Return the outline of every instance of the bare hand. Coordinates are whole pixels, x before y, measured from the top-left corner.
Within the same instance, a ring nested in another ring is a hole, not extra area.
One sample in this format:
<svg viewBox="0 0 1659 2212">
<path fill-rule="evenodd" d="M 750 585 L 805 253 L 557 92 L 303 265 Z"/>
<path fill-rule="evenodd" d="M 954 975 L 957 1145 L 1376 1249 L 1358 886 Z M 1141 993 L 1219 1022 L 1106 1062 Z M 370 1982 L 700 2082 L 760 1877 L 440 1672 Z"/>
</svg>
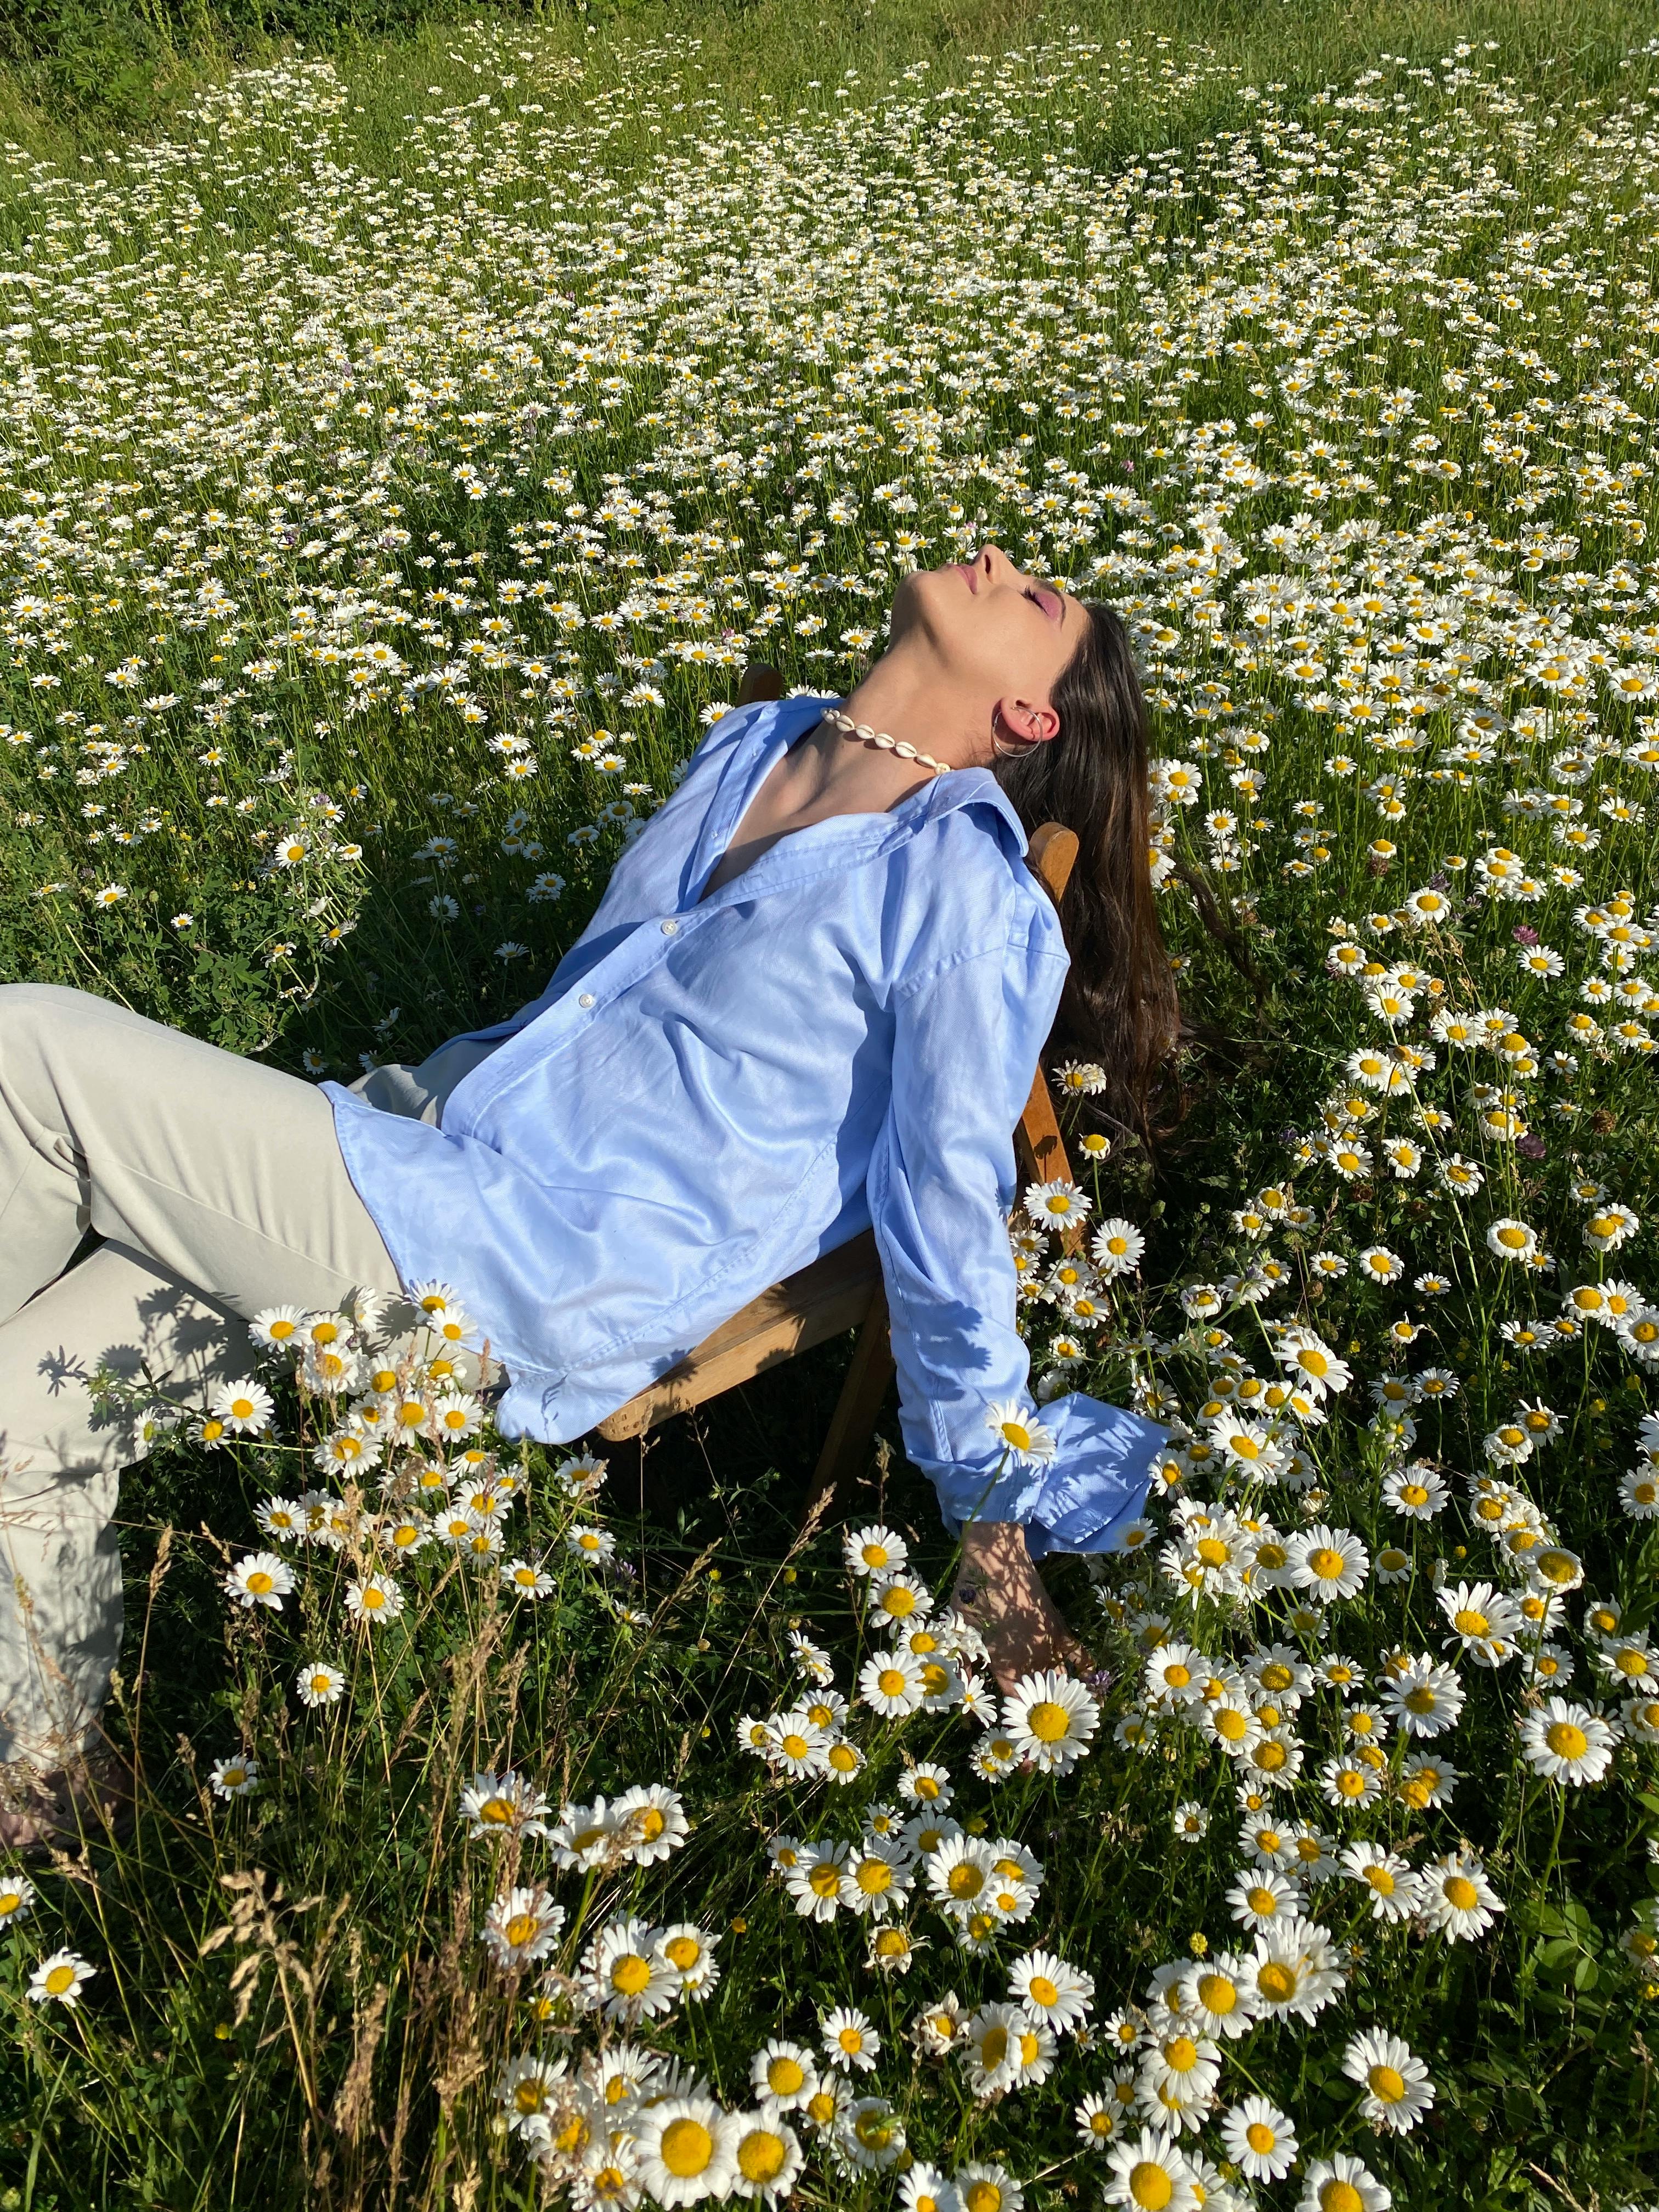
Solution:
<svg viewBox="0 0 1659 2212">
<path fill-rule="evenodd" d="M 1016 1522 L 973 1522 L 964 1530 L 962 1562 L 951 1602 L 984 1635 L 994 1674 L 1003 1692 L 1011 1692 L 1019 1676 L 1043 1669 L 1087 1669 L 1087 1656 L 1050 1596 L 1027 1549 L 1023 1527 Z"/>
</svg>

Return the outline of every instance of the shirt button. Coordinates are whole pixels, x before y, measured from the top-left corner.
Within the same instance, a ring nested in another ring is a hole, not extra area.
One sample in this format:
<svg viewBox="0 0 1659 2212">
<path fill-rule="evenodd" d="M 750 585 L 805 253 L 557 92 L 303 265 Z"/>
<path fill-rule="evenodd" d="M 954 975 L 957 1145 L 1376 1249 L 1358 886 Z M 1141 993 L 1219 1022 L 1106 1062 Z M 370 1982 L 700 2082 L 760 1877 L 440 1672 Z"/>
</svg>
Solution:
<svg viewBox="0 0 1659 2212">
<path fill-rule="evenodd" d="M 671 918 L 663 921 L 660 926 L 661 933 L 665 935 L 672 936 L 678 933 L 680 926 L 678 921 Z"/>
<path fill-rule="evenodd" d="M 596 995 L 590 992 L 584 992 L 578 996 L 578 1006 L 584 1009 L 590 1008 L 596 1003 Z"/>
</svg>

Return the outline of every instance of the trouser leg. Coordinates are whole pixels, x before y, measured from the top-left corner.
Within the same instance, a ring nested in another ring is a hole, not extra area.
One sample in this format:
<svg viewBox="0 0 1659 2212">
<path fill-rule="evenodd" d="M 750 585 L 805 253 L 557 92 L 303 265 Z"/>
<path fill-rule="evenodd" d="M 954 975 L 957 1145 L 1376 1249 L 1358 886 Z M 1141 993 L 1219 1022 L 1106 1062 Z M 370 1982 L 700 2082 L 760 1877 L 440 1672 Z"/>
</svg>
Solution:
<svg viewBox="0 0 1659 2212">
<path fill-rule="evenodd" d="M 247 1371 L 249 1346 L 245 1322 L 225 1307 L 210 1304 L 122 1248 L 106 1244 L 46 1288 L 0 1331 L 0 1759 L 53 1768 L 80 1747 L 106 1696 L 123 1634 L 121 1566 L 112 1521 L 122 1468 L 147 1455 L 146 1415 L 124 1410 L 102 1411 L 88 1383 L 98 1366 L 139 1382 L 148 1374 L 175 1401 L 198 1406 L 209 1390 Z"/>
<path fill-rule="evenodd" d="M 240 1322 L 269 1303 L 335 1307 L 359 1286 L 395 1293 L 397 1272 L 339 1155 L 330 1104 L 313 1085 L 188 1037 L 89 995 L 45 986 L 0 987 L 0 1552 L 15 1552 L 10 1587 L 0 1608 L 0 1751 L 32 1758 L 96 1711 L 119 1638 L 118 1577 L 106 1528 L 119 1470 L 144 1448 L 130 1428 L 100 1429 L 82 1379 L 108 1347 L 150 1339 L 155 1377 L 178 1384 L 228 1376 L 246 1371 L 251 1354 Z M 88 1260 L 61 1274 L 88 1226 L 109 1242 Z M 75 1687 L 68 1705 L 42 1697 L 53 1671 Z"/>
</svg>

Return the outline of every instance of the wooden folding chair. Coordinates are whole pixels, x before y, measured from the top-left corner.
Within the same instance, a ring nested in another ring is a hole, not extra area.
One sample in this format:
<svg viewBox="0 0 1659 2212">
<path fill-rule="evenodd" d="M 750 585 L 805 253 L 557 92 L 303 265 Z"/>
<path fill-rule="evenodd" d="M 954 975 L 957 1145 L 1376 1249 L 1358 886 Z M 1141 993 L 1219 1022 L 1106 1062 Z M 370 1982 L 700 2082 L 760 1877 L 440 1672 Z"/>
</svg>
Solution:
<svg viewBox="0 0 1659 2212">
<path fill-rule="evenodd" d="M 672 1369 L 598 1425 L 599 1436 L 612 1443 L 638 1437 L 660 1421 L 720 1395 L 836 1334 L 856 1328 L 860 1333 L 819 1457 L 803 1518 L 825 1516 L 842 1483 L 858 1470 L 894 1371 L 882 1274 L 872 1232 L 867 1230 L 768 1290 L 713 1332 Z M 1014 1135 L 1020 1175 L 1036 1182 L 1070 1176 L 1070 1167 L 1046 1078 L 1040 1065 Z M 1057 906 L 1069 878 L 1079 846 L 1073 831 L 1050 822 L 1039 828 L 1030 842 L 1029 862 Z M 738 691 L 740 706 L 782 696 L 781 678 L 769 666 L 750 666 Z"/>
</svg>

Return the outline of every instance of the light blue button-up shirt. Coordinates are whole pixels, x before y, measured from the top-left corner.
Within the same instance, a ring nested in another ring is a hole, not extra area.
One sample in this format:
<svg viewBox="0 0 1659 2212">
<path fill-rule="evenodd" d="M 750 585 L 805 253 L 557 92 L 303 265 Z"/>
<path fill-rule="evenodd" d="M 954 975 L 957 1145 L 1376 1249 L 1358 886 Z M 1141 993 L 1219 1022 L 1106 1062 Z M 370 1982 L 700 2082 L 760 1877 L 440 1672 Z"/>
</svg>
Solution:
<svg viewBox="0 0 1659 2212">
<path fill-rule="evenodd" d="M 1006 1218 L 1017 1194 L 1012 1137 L 1069 964 L 1055 910 L 1024 861 L 1026 841 L 1015 810 L 987 769 L 939 775 L 884 813 L 838 815 L 786 835 L 706 901 L 699 896 L 771 767 L 835 699 L 806 694 L 732 712 L 714 724 L 672 796 L 621 855 L 593 917 L 538 998 L 496 1026 L 469 1034 L 494 1047 L 447 1097 L 436 1125 L 379 1109 L 339 1085 L 326 1084 L 345 1164 L 405 1284 L 437 1276 L 452 1285 L 487 1332 L 508 1380 L 496 1417 L 503 1435 L 564 1443 L 591 1429 L 766 1288 L 872 1224 L 886 1287 L 906 1452 L 933 1480 L 951 1532 L 969 1518 L 1023 1522 L 1031 1552 L 1107 1550 L 1140 1508 L 1161 1428 L 1076 1392 L 1042 1409 L 1056 1448 L 1046 1466 L 1010 1466 L 986 1420 L 992 1402 L 1025 1397 L 1030 1378 Z"/>
</svg>

